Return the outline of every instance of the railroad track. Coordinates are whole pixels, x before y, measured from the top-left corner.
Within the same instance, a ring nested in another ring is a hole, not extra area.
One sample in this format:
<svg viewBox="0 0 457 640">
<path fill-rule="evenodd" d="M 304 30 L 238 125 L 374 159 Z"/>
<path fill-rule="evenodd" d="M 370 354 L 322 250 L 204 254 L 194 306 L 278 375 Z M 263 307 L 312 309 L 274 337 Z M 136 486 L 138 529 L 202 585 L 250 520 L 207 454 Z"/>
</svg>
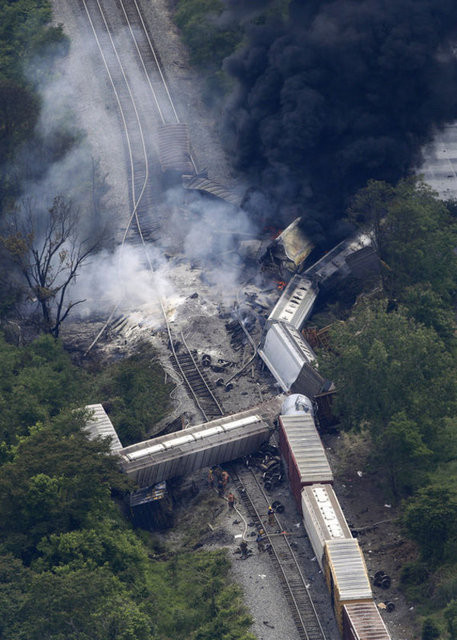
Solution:
<svg viewBox="0 0 457 640">
<path fill-rule="evenodd" d="M 172 352 L 172 361 L 182 378 L 187 388 L 202 414 L 205 422 L 224 415 L 223 408 L 217 399 L 211 384 L 203 370 L 199 365 L 194 355 L 188 345 L 182 333 L 179 347 L 173 339 L 170 329 L 169 331 L 170 348 Z"/>
<path fill-rule="evenodd" d="M 154 216 L 161 190 L 157 140 L 158 126 L 165 124 L 175 124 L 180 122 L 165 76 L 137 0 L 81 0 L 81 6 L 93 35 L 117 104 L 120 121 L 124 136 L 129 174 L 129 188 L 132 212 L 124 233 L 123 243 L 127 239 L 142 243 L 149 242 L 157 237 L 159 225 Z M 190 159 L 196 173 L 197 167 L 192 155 Z"/>
<path fill-rule="evenodd" d="M 283 528 L 275 513 L 275 524 L 272 528 L 267 522 L 266 512 L 269 504 L 269 500 L 258 481 L 253 471 L 248 468 L 237 465 L 231 465 L 231 477 L 238 494 L 248 513 L 251 520 L 263 528 L 266 533 L 269 544 L 268 551 L 281 582 L 286 599 L 289 603 L 292 615 L 295 622 L 300 640 L 327 640 L 297 558 L 288 540 L 286 535 L 276 535 L 277 531 L 282 532 Z"/>
<path fill-rule="evenodd" d="M 124 56 L 120 52 L 116 33 L 102 0 L 82 0 L 83 9 L 97 46 L 117 105 L 120 122 L 124 137 L 129 178 L 129 192 L 131 204 L 131 213 L 122 240 L 123 246 L 130 232 L 134 231 L 140 239 L 144 240 L 142 227 L 150 227 L 152 222 L 148 220 L 150 209 L 150 168 L 153 149 L 146 131 L 147 118 L 148 116 L 137 97 L 131 71 Z"/>
<path fill-rule="evenodd" d="M 179 123 L 179 118 L 171 96 L 165 76 L 137 0 L 114 0 L 82 0 L 82 6 L 94 37 L 117 104 L 126 145 L 130 178 L 129 183 L 132 211 L 123 235 L 122 247 L 126 242 L 132 228 L 136 231 L 136 242 L 143 246 L 147 263 L 153 279 L 154 270 L 146 244 L 154 238 L 158 225 L 151 216 L 153 205 L 151 198 L 151 185 L 152 165 L 158 166 L 157 149 L 154 143 L 155 131 L 150 121 L 155 121 L 155 129 L 158 125 Z M 174 362 L 187 388 L 206 421 L 223 415 L 223 409 L 216 398 L 209 381 L 195 360 L 183 337 L 181 341 L 183 348 L 176 348 L 162 299 L 160 301 Z M 96 343 L 117 312 L 118 304 L 88 349 L 86 355 Z M 196 172 L 197 167 L 192 155 L 190 159 Z M 126 27 L 120 34 L 119 21 Z M 149 100 L 145 99 L 145 87 Z M 141 80 L 138 88 L 138 76 Z"/>
</svg>

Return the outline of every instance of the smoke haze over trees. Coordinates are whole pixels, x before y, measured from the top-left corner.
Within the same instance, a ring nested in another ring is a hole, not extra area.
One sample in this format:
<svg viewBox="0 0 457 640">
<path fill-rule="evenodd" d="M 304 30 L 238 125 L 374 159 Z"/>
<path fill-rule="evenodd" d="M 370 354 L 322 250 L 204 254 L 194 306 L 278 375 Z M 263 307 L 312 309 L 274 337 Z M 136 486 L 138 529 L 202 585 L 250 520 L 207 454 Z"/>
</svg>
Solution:
<svg viewBox="0 0 457 640">
<path fill-rule="evenodd" d="M 340 221 L 351 195 L 371 178 L 393 182 L 420 164 L 422 147 L 431 137 L 435 128 L 457 118 L 457 64 L 452 45 L 457 23 L 457 4 L 451 0 L 291 0 L 289 5 L 275 1 L 255 3 L 263 14 L 245 16 L 237 0 L 226 0 L 227 15 L 242 21 L 246 35 L 244 46 L 224 61 L 226 71 L 237 80 L 237 88 L 226 108 L 225 127 L 226 144 L 236 163 L 265 193 L 270 204 L 270 217 L 283 224 L 300 215 L 304 215 L 304 226 L 317 242 L 334 242 L 346 229 Z"/>
</svg>

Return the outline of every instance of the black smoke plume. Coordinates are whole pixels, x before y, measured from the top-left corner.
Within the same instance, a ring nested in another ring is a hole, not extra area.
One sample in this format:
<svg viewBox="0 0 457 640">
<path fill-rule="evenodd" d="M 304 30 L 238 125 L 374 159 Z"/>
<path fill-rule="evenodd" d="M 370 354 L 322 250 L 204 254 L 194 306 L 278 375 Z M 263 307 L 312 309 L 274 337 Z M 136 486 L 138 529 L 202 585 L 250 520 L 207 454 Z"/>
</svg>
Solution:
<svg viewBox="0 0 457 640">
<path fill-rule="evenodd" d="M 247 173 L 264 194 L 264 210 L 282 225 L 298 214 L 303 216 L 305 229 L 320 244 L 332 243 L 347 231 L 342 220 L 350 196 L 370 178 L 395 181 L 420 164 L 422 147 L 439 127 L 457 118 L 457 63 L 452 44 L 457 31 L 457 1 L 447 0 L 291 0 L 287 15 L 281 20 L 277 11 L 264 12 L 264 19 L 246 20 L 246 13 L 240 14 L 246 35 L 246 45 L 225 61 L 226 70 L 237 80 L 237 88 L 226 109 L 224 131 L 228 147 L 239 169 Z M 227 0 L 228 12 L 235 16 L 243 2 Z M 270 7 L 279 3 L 271 0 Z"/>
</svg>

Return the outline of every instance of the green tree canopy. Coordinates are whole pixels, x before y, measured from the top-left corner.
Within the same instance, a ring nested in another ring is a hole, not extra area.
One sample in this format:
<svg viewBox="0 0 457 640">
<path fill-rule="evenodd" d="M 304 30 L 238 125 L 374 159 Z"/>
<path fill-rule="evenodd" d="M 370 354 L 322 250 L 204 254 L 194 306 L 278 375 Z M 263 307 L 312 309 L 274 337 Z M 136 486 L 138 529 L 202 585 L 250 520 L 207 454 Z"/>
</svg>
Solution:
<svg viewBox="0 0 457 640">
<path fill-rule="evenodd" d="M 81 429 L 81 420 L 72 414 L 58 418 L 65 423 L 65 430 L 58 428 L 59 423 L 34 429 L 29 436 L 23 437 L 14 451 L 14 458 L 0 467 L 0 534 L 7 548 L 27 561 L 36 554 L 36 546 L 44 536 L 57 532 L 71 531 L 83 527 L 90 522 L 94 511 L 100 515 L 110 509 L 110 490 L 124 491 L 127 487 L 126 480 L 119 472 L 116 460 L 109 453 L 109 444 L 96 441 L 89 441 Z"/>
<path fill-rule="evenodd" d="M 448 415 L 456 400 L 456 384 L 453 359 L 434 330 L 416 323 L 400 309 L 388 311 L 388 302 L 382 299 L 358 303 L 349 321 L 333 324 L 330 333 L 332 350 L 321 355 L 322 371 L 325 376 L 335 381 L 338 391 L 336 398 L 336 408 L 345 428 L 356 428 L 366 424 L 374 434 L 385 428 L 394 415 L 406 410 L 409 419 L 416 421 L 425 439 L 431 422 Z"/>
<path fill-rule="evenodd" d="M 416 496 L 407 503 L 403 516 L 403 523 L 410 537 L 418 543 L 423 557 L 428 561 L 436 564 L 442 561 L 446 556 L 455 560 L 457 540 L 457 491 L 455 486 L 430 485 L 419 490 Z"/>
<path fill-rule="evenodd" d="M 455 219 L 437 195 L 432 189 L 417 177 L 401 180 L 396 187 L 380 182 L 372 181 L 355 196 L 348 216 L 360 225 L 374 229 L 377 248 L 384 267 L 384 284 L 387 295 L 400 301 L 404 300 L 409 288 L 418 285 L 425 288 L 429 287 L 439 297 L 448 302 L 454 298 L 457 290 L 457 256 L 454 250 L 457 244 L 457 228 Z"/>
<path fill-rule="evenodd" d="M 86 376 L 72 364 L 61 344 L 49 336 L 42 336 L 26 347 L 17 348 L 6 343 L 0 334 L 0 440 L 8 444 L 14 444 L 17 436 L 27 433 L 27 429 L 40 421 L 44 422 L 57 414 L 62 407 L 74 406 L 81 401 Z"/>
<path fill-rule="evenodd" d="M 453 357 L 433 328 L 415 322 L 402 307 L 390 311 L 386 299 L 359 301 L 348 321 L 334 324 L 330 331 L 331 350 L 320 354 L 320 371 L 335 382 L 338 392 L 335 397 L 334 407 L 345 429 L 368 429 L 373 443 L 372 458 L 376 465 L 389 480 L 391 491 L 397 496 L 410 492 L 426 481 L 428 472 L 440 461 L 447 459 L 446 451 L 455 452 L 457 434 L 448 420 L 455 410 L 457 394 L 456 375 Z"/>
</svg>

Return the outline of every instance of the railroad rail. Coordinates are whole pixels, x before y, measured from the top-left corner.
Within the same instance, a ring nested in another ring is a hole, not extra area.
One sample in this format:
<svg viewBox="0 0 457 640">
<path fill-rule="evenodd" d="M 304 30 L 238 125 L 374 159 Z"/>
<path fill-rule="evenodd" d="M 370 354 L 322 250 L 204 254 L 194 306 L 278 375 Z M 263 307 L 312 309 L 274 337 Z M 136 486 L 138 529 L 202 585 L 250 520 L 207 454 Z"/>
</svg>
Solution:
<svg viewBox="0 0 457 640">
<path fill-rule="evenodd" d="M 233 482 L 241 501 L 244 505 L 252 521 L 264 529 L 269 543 L 268 551 L 281 582 L 286 599 L 290 606 L 292 615 L 295 622 L 300 640 L 327 640 L 297 558 L 285 534 L 277 535 L 276 531 L 284 532 L 276 513 L 275 517 L 274 536 L 271 527 L 267 524 L 265 514 L 269 504 L 268 496 L 264 492 L 254 473 L 250 468 L 239 465 L 232 465 L 230 469 Z"/>
<path fill-rule="evenodd" d="M 156 227 L 151 220 L 150 180 L 151 158 L 156 149 L 151 147 L 149 137 L 146 133 L 148 125 L 148 113 L 135 91 L 135 78 L 132 74 L 131 65 L 125 63 L 125 54 L 119 50 L 115 28 L 110 17 L 114 5 L 105 8 L 106 0 L 81 0 L 116 100 L 125 137 L 130 173 L 130 191 L 132 211 L 121 242 L 124 247 L 130 229 L 135 227 L 139 242 L 143 245 L 149 269 L 153 278 L 154 272 L 146 244 L 154 235 Z M 115 0 L 119 16 L 127 28 L 134 54 L 147 86 L 156 112 L 156 123 L 161 124 L 179 124 L 180 121 L 155 49 L 137 0 L 128 3 L 123 0 Z M 181 336 L 182 350 L 176 347 L 162 300 L 160 300 L 174 362 L 187 388 L 206 421 L 225 414 L 215 395 L 205 374 L 198 365 L 183 336 Z M 117 309 L 118 304 L 86 352 L 90 351 L 111 321 Z M 197 173 L 197 166 L 191 154 L 192 167 Z"/>
<path fill-rule="evenodd" d="M 171 332 L 168 326 L 169 332 L 170 348 L 173 354 L 172 360 L 182 377 L 186 385 L 205 420 L 207 421 L 224 415 L 223 408 L 217 399 L 210 383 L 206 375 L 197 362 L 182 333 L 180 347 L 173 340 Z"/>
</svg>

